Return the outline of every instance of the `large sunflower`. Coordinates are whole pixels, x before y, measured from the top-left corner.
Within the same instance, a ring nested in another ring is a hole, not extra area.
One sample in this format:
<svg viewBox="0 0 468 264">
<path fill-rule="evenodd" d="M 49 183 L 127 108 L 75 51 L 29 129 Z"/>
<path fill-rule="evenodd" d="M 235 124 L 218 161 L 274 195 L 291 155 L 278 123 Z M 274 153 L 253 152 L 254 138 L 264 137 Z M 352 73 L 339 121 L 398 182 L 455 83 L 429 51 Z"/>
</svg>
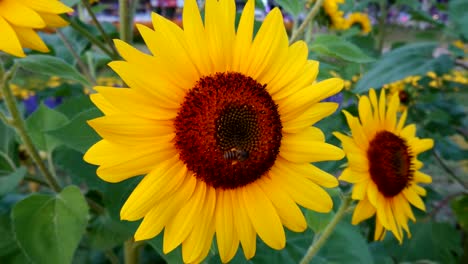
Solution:
<svg viewBox="0 0 468 264">
<path fill-rule="evenodd" d="M 301 41 L 289 46 L 281 12 L 276 8 L 268 14 L 253 41 L 254 0 L 248 1 L 241 16 L 237 32 L 234 27 L 236 13 L 234 0 L 207 0 L 205 7 L 205 20 L 203 25 L 195 0 L 185 1 L 183 16 L 184 30 L 157 14 L 153 14 L 154 31 L 142 25 L 137 26 L 152 55 L 147 55 L 120 41 L 114 42 L 123 59 L 109 64 L 131 88 L 95 87 L 98 93 L 91 95 L 91 99 L 106 115 L 88 122 L 104 138 L 90 148 L 83 158 L 89 163 L 100 165 L 96 173 L 107 182 L 118 182 L 137 175 L 146 174 L 121 209 L 121 219 L 133 221 L 144 218 L 135 235 L 136 240 L 150 239 L 164 230 L 164 252 L 169 252 L 181 244 L 184 262 L 199 262 L 207 255 L 215 232 L 221 258 L 225 263 L 232 258 L 241 243 L 246 258 L 253 258 L 256 248 L 256 233 L 270 248 L 281 249 L 286 245 L 283 226 L 298 232 L 306 229 L 306 222 L 298 204 L 314 211 L 327 212 L 332 208 L 332 200 L 322 187 L 337 187 L 337 179 L 309 163 L 314 161 L 337 160 L 345 157 L 342 150 L 324 142 L 324 133 L 310 125 L 335 112 L 337 103 L 319 103 L 323 99 L 339 92 L 344 84 L 337 78 L 314 83 L 318 70 L 318 62 L 309 60 L 307 45 Z"/>
<path fill-rule="evenodd" d="M 49 50 L 35 30 L 50 27 L 62 27 L 68 24 L 58 14 L 74 11 L 57 0 L 0 0 L 0 50 L 15 56 L 24 57 L 23 48 L 28 48 L 42 52 L 48 52 Z"/>
<path fill-rule="evenodd" d="M 400 105 L 398 94 L 393 94 L 387 108 L 385 100 L 385 90 L 382 89 L 379 101 L 374 90 L 370 90 L 369 97 L 361 96 L 358 107 L 360 120 L 346 112 L 344 112 L 351 130 L 352 138 L 337 132 L 333 134 L 341 140 L 348 159 L 348 166 L 338 179 L 353 183 L 352 199 L 359 200 L 351 221 L 356 224 L 376 214 L 375 240 L 382 239 L 389 229 L 401 243 L 403 238 L 403 229 L 410 236 L 408 225 L 408 219 L 415 220 L 410 204 L 424 211 L 426 207 L 420 196 L 424 196 L 427 192 L 418 184 L 431 182 L 431 177 L 419 171 L 424 164 L 417 159 L 418 154 L 433 147 L 433 139 L 421 139 L 416 136 L 416 126 L 412 124 L 405 126 L 407 112 L 403 113 L 399 120 L 397 120 L 397 111 Z"/>
</svg>

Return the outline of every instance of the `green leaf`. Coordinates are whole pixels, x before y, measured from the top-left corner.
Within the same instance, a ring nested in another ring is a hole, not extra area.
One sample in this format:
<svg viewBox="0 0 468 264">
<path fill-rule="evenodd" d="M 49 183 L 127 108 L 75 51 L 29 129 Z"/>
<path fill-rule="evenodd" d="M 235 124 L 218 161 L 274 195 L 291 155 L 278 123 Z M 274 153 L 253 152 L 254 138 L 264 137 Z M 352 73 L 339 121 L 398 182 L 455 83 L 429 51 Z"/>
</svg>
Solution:
<svg viewBox="0 0 468 264">
<path fill-rule="evenodd" d="M 23 179 L 27 172 L 26 168 L 24 167 L 20 167 L 20 168 L 13 172 L 9 174 L 5 175 L 0 175 L 0 196 L 2 196 L 14 190 L 22 179 Z"/>
<path fill-rule="evenodd" d="M 63 126 L 52 131 L 48 131 L 47 135 L 51 136 L 65 145 L 82 153 L 84 153 L 95 143 L 101 139 L 98 135 L 87 123 L 88 119 L 89 120 L 103 115 L 97 108 L 92 108 L 77 115 L 67 124 Z"/>
<path fill-rule="evenodd" d="M 94 106 L 90 99 L 88 95 L 82 95 L 84 96 L 79 96 L 71 98 L 67 100 L 66 100 L 56 108 L 54 109 L 56 110 L 67 116 L 70 120 L 73 118 L 78 114 L 86 111 L 92 108 L 94 108 Z"/>
<path fill-rule="evenodd" d="M 315 233 L 322 232 L 334 216 L 335 215 L 333 211 L 329 213 L 319 213 L 311 210 L 307 210 L 305 215 L 308 226 L 312 229 Z"/>
<path fill-rule="evenodd" d="M 378 88 L 385 84 L 400 80 L 408 76 L 424 74 L 434 68 L 438 62 L 437 58 L 433 58 L 432 54 L 438 43 L 428 42 L 422 42 L 409 44 L 386 53 L 381 59 L 372 65 L 370 69 L 359 81 L 356 85 L 355 92 L 360 93 L 366 92 L 371 88 Z"/>
<path fill-rule="evenodd" d="M 104 181 L 99 178 L 96 173 L 97 166 L 86 163 L 83 159 L 83 154 L 77 151 L 67 147 L 61 147 L 54 152 L 53 160 L 59 169 L 67 173 L 71 177 L 72 183 L 77 185 L 86 184 L 90 190 L 104 190 L 106 186 L 111 184 Z"/>
<path fill-rule="evenodd" d="M 61 144 L 60 141 L 46 134 L 47 131 L 53 130 L 58 128 L 66 124 L 68 120 L 66 116 L 42 104 L 41 104 L 37 110 L 26 120 L 26 128 L 32 139 L 37 148 L 45 151 L 52 152 L 54 148 L 55 148 Z"/>
<path fill-rule="evenodd" d="M 13 228 L 16 238 L 21 248 L 28 258 L 36 263 L 56 264 L 71 263 L 74 252 L 78 246 L 86 227 L 88 212 L 88 207 L 86 202 L 79 189 L 75 186 L 69 186 L 59 194 L 55 196 L 40 194 L 33 195 L 17 203 L 13 209 L 11 214 L 12 218 Z"/>
<path fill-rule="evenodd" d="M 304 11 L 305 7 L 306 1 L 302 0 L 276 0 L 275 2 L 280 6 L 288 13 L 292 15 L 293 17 L 297 18 L 300 14 L 300 13 Z"/>
<path fill-rule="evenodd" d="M 61 77 L 65 79 L 72 80 L 79 82 L 87 86 L 92 86 L 87 79 L 72 66 L 63 60 L 59 58 L 46 55 L 30 55 L 17 61 L 18 64 L 25 69 L 35 72 L 51 76 L 57 76 Z"/>
<path fill-rule="evenodd" d="M 465 0 L 452 0 L 450 1 L 449 2 L 449 18 L 451 23 L 454 27 L 455 28 L 455 32 L 462 36 L 466 39 L 468 39 L 468 27 L 466 26 L 468 23 L 468 2 Z"/>
<path fill-rule="evenodd" d="M 358 227 L 354 226 L 347 222 L 341 221 L 336 227 L 332 234 L 327 241 L 323 248 L 319 250 L 317 257 L 313 259 L 312 263 L 345 263 L 350 264 L 373 263 L 373 259 L 366 241 L 360 232 Z"/>
<path fill-rule="evenodd" d="M 369 63 L 375 60 L 366 54 L 358 47 L 352 43 L 344 39 L 334 35 L 318 35 L 310 47 L 311 52 L 315 52 L 319 54 L 336 58 L 347 61 L 358 63 Z"/>
<path fill-rule="evenodd" d="M 127 227 L 121 222 L 113 220 L 108 214 L 98 215 L 98 217 L 92 221 L 87 229 L 87 235 L 89 242 L 92 247 L 97 249 L 104 250 L 110 249 L 116 246 L 121 244 L 128 239 L 132 237 L 133 233 L 129 231 Z"/>
<path fill-rule="evenodd" d="M 447 223 L 425 222 L 420 222 L 409 225 L 412 233 L 411 239 L 405 240 L 403 244 L 399 245 L 397 241 L 393 238 L 384 240 L 384 244 L 391 256 L 399 263 L 405 261 L 431 260 L 440 263 L 459 263 L 458 260 L 462 253 L 461 242 L 461 235 L 454 227 Z"/>
<path fill-rule="evenodd" d="M 463 196 L 455 200 L 451 203 L 452 208 L 456 216 L 458 222 L 461 227 L 466 231 L 468 231 L 468 195 L 463 195 Z"/>
</svg>

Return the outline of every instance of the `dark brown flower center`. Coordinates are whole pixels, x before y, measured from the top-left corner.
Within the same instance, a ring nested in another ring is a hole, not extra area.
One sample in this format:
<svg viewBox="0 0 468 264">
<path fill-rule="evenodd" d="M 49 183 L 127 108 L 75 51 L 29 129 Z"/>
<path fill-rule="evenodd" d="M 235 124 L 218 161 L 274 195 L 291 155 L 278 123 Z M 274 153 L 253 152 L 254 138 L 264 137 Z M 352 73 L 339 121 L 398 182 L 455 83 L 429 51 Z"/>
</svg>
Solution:
<svg viewBox="0 0 468 264">
<path fill-rule="evenodd" d="M 238 73 L 229 72 L 227 73 L 219 73 L 201 78 L 187 94 L 180 108 L 174 124 L 176 132 L 175 143 L 181 159 L 197 178 L 216 188 L 232 189 L 246 185 L 256 180 L 266 173 L 274 163 L 278 154 L 282 136 L 282 127 L 277 107 L 265 87 L 249 77 Z"/>
<path fill-rule="evenodd" d="M 388 131 L 382 131 L 377 133 L 373 140 L 370 143 L 367 153 L 369 164 L 371 178 L 377 186 L 379 191 L 387 197 L 392 197 L 400 193 L 404 188 L 408 186 L 413 176 L 413 173 L 411 161 L 412 157 L 409 149 L 404 139 Z"/>
</svg>

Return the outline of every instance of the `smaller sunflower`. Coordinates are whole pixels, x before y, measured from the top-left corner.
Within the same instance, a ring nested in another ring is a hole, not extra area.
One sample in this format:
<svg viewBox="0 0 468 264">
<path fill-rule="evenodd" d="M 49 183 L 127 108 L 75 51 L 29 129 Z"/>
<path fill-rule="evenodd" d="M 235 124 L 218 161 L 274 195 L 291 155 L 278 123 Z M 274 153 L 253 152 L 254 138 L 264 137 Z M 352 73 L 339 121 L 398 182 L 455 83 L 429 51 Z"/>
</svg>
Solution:
<svg viewBox="0 0 468 264">
<path fill-rule="evenodd" d="M 328 16 L 330 18 L 331 26 L 332 28 L 340 30 L 340 29 L 344 29 L 345 24 L 344 13 L 344 12 L 339 10 L 339 5 L 344 3 L 346 1 L 342 0 L 325 0 L 323 3 L 323 7 L 325 12 Z"/>
<path fill-rule="evenodd" d="M 346 18 L 344 26 L 345 29 L 351 28 L 352 26 L 356 25 L 360 27 L 362 34 L 367 34 L 371 32 L 372 31 L 372 27 L 371 22 L 367 14 L 359 12 L 356 12 L 351 14 Z"/>
<path fill-rule="evenodd" d="M 62 27 L 69 24 L 58 15 L 69 12 L 73 12 L 73 10 L 59 1 L 53 0 L 0 0 L 0 50 L 18 57 L 26 57 L 23 48 L 28 48 L 42 52 L 48 52 L 49 50 L 45 44 L 36 32 L 37 29 L 43 29 L 49 27 Z"/>
<path fill-rule="evenodd" d="M 381 90 L 379 102 L 375 91 L 371 89 L 368 97 L 364 95 L 360 98 L 358 107 L 359 119 L 344 111 L 347 121 L 352 133 L 352 138 L 336 131 L 334 135 L 341 140 L 348 162 L 348 166 L 342 173 L 339 179 L 353 184 L 352 199 L 359 200 L 353 215 L 352 223 L 357 224 L 362 221 L 376 215 L 375 241 L 383 239 L 387 230 L 391 231 L 401 244 L 404 235 L 403 230 L 411 237 L 408 225 L 408 219 L 416 221 L 410 204 L 425 212 L 425 204 L 421 198 L 427 191 L 418 184 L 423 183 L 431 183 L 431 177 L 419 171 L 424 164 L 417 159 L 417 155 L 433 147 L 433 139 L 421 139 L 416 136 L 416 126 L 412 124 L 405 126 L 407 111 L 403 113 L 398 121 L 397 116 L 397 110 L 400 104 L 398 94 L 393 94 L 387 107 L 386 103 L 385 89 Z"/>
</svg>

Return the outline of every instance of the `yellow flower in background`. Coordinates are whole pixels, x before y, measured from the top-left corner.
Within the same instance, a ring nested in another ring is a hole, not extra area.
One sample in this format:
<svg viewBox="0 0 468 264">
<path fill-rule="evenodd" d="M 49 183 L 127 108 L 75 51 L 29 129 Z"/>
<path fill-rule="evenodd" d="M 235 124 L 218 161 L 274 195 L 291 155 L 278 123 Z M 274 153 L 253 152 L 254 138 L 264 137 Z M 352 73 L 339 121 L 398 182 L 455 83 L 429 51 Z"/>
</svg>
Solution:
<svg viewBox="0 0 468 264">
<path fill-rule="evenodd" d="M 62 27 L 67 25 L 67 22 L 62 19 L 58 14 L 74 11 L 60 2 L 55 0 L 0 0 L 0 50 L 18 57 L 24 57 L 23 48 L 28 48 L 42 52 L 48 52 L 49 50 L 45 44 L 36 32 L 37 29 L 42 29 L 48 27 Z"/>
<path fill-rule="evenodd" d="M 253 258 L 256 250 L 256 233 L 269 247 L 282 250 L 286 241 L 283 225 L 294 232 L 304 231 L 307 225 L 299 205 L 320 212 L 329 212 L 332 208 L 332 199 L 322 187 L 331 188 L 338 185 L 336 178 L 309 163 L 344 158 L 342 150 L 325 142 L 325 137 L 321 130 L 311 125 L 334 112 L 338 105 L 319 101 L 339 92 L 344 84 L 338 77 L 315 83 L 319 63 L 308 59 L 308 49 L 305 42 L 299 41 L 290 46 L 280 10 L 275 8 L 268 14 L 254 39 L 254 0 L 248 1 L 242 13 L 237 31 L 235 27 L 236 8 L 233 0 L 207 0 L 205 7 L 205 19 L 203 23 L 195 0 L 187 0 L 183 12 L 183 30 L 170 21 L 153 13 L 153 30 L 141 25 L 137 26 L 152 55 L 148 55 L 121 41 L 114 42 L 124 61 L 114 61 L 109 65 L 131 88 L 96 87 L 97 94 L 90 95 L 92 100 L 106 115 L 88 122 L 104 138 L 89 149 L 84 158 L 87 162 L 98 165 L 97 175 L 108 182 L 119 182 L 138 175 L 145 175 L 121 209 L 121 219 L 132 221 L 143 219 L 135 235 L 136 240 L 150 239 L 164 231 L 163 250 L 166 254 L 182 244 L 183 261 L 189 263 L 202 261 L 209 252 L 215 233 L 221 260 L 226 263 L 233 258 L 240 244 L 247 259 Z"/>
<path fill-rule="evenodd" d="M 345 19 L 344 26 L 345 29 L 348 29 L 355 25 L 359 26 L 361 28 L 361 32 L 364 34 L 368 34 L 372 31 L 372 27 L 371 22 L 367 14 L 359 12 L 354 12 L 356 13 L 352 13 Z"/>
<path fill-rule="evenodd" d="M 348 160 L 348 166 L 342 173 L 339 179 L 354 184 L 352 198 L 359 201 L 353 214 L 352 223 L 357 224 L 362 221 L 376 215 L 375 240 L 382 240 L 387 230 L 391 231 L 401 244 L 404 236 L 403 229 L 410 237 L 410 231 L 408 227 L 408 219 L 415 220 L 410 204 L 424 211 L 426 206 L 420 196 L 426 195 L 426 190 L 418 184 L 423 183 L 431 183 L 431 177 L 419 171 L 424 164 L 417 159 L 417 155 L 433 147 L 433 139 L 421 139 L 416 136 L 416 126 L 412 124 L 405 126 L 407 112 L 403 113 L 398 121 L 397 116 L 397 110 L 400 104 L 398 94 L 393 95 L 387 107 L 386 104 L 385 89 L 382 89 L 379 100 L 374 90 L 370 90 L 369 97 L 365 96 L 360 97 L 358 108 L 359 119 L 344 111 L 346 118 L 351 130 L 352 136 L 347 136 L 338 132 L 334 133 L 341 141 Z"/>
<path fill-rule="evenodd" d="M 342 4 L 346 1 L 342 0 L 325 0 L 323 3 L 323 7 L 326 14 L 329 16 L 331 23 L 332 28 L 337 29 L 343 29 L 345 25 L 344 12 L 339 10 L 339 4 Z"/>
</svg>

